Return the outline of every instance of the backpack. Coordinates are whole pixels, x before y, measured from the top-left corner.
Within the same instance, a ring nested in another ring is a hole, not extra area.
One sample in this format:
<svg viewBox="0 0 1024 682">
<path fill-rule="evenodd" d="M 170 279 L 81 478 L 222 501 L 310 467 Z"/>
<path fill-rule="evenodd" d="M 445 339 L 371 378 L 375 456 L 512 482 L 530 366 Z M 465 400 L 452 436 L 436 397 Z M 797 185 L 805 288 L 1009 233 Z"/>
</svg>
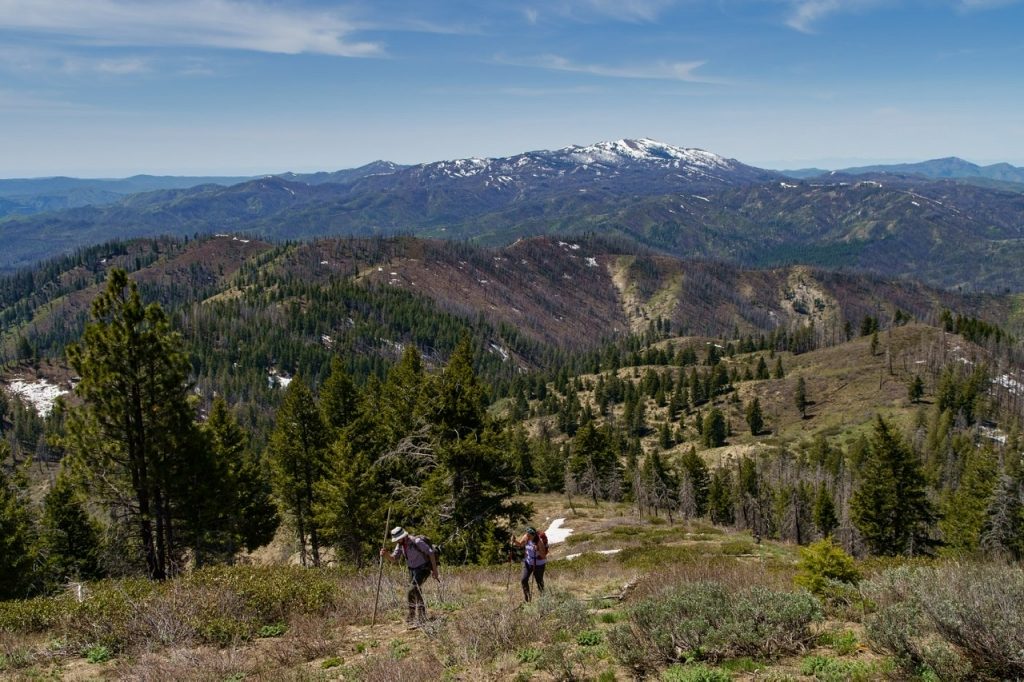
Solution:
<svg viewBox="0 0 1024 682">
<path fill-rule="evenodd" d="M 536 557 L 540 560 L 546 560 L 548 553 L 548 540 L 545 532 L 542 531 L 538 533 L 538 541 L 536 551 Z"/>
<path fill-rule="evenodd" d="M 439 564 L 441 559 L 441 545 L 435 545 L 427 536 L 421 535 L 416 535 L 415 539 L 419 540 L 426 544 L 431 550 L 437 563 Z"/>
</svg>

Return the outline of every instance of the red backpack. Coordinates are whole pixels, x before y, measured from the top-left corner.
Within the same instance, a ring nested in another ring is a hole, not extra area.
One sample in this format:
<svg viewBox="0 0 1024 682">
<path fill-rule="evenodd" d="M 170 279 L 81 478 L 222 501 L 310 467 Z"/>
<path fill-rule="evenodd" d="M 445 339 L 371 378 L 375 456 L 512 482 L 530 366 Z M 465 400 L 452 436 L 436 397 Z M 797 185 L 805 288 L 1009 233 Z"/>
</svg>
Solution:
<svg viewBox="0 0 1024 682">
<path fill-rule="evenodd" d="M 546 560 L 548 553 L 548 540 L 545 532 L 542 531 L 538 533 L 538 540 L 536 550 L 536 558 L 539 560 Z"/>
</svg>

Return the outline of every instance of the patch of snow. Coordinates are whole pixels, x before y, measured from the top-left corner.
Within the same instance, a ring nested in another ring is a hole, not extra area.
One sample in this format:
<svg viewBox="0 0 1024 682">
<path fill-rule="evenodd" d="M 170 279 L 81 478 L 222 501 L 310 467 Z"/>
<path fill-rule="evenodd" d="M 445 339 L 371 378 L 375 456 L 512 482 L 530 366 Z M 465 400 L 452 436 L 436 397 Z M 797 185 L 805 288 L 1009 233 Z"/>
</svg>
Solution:
<svg viewBox="0 0 1024 682">
<path fill-rule="evenodd" d="M 598 263 L 595 257 L 587 257 L 586 262 L 589 267 L 598 267 Z"/>
<path fill-rule="evenodd" d="M 1005 444 L 1008 438 L 1006 433 L 996 428 L 981 426 L 979 428 L 979 432 L 981 436 L 1000 443 Z"/>
<path fill-rule="evenodd" d="M 920 207 L 920 203 L 919 203 L 916 201 L 911 201 L 912 205 L 919 207 Z"/>
<path fill-rule="evenodd" d="M 1007 374 L 1004 374 L 995 379 L 993 382 L 1010 390 L 1010 392 L 1016 395 L 1024 395 L 1024 383 L 1022 383 L 1017 379 Z"/>
<path fill-rule="evenodd" d="M 799 186 L 798 185 L 786 183 L 787 182 L 780 182 L 780 186 L 783 188 L 796 188 Z"/>
<path fill-rule="evenodd" d="M 710 203 L 710 199 L 706 197 L 698 195 L 690 195 L 697 199 L 703 200 L 704 201 Z"/>
<path fill-rule="evenodd" d="M 497 344 L 491 343 L 490 347 L 492 351 L 498 353 L 502 357 L 503 361 L 508 361 L 510 358 L 510 353 L 506 349 L 501 346 Z"/>
<path fill-rule="evenodd" d="M 573 533 L 573 529 L 563 527 L 566 518 L 556 518 L 551 523 L 545 532 L 547 536 L 549 545 L 564 542 L 568 536 Z"/>
<path fill-rule="evenodd" d="M 331 336 L 324 334 L 321 337 L 321 341 L 324 346 L 329 349 L 333 347 L 334 341 Z"/>
<path fill-rule="evenodd" d="M 617 547 L 617 549 L 603 550 L 598 550 L 594 553 L 605 555 L 613 555 L 623 551 Z M 583 555 L 583 553 L 575 553 L 564 556 L 564 560 L 573 560 Z M 549 542 L 550 545 L 550 539 Z"/>
<path fill-rule="evenodd" d="M 293 377 L 281 373 L 276 369 L 271 369 L 268 373 L 268 384 L 271 388 L 278 387 L 283 389 L 287 388 L 293 379 Z"/>
<path fill-rule="evenodd" d="M 57 398 L 70 392 L 69 391 L 44 379 L 40 379 L 32 382 L 19 379 L 11 382 L 9 386 L 9 391 L 33 407 L 40 416 L 45 417 L 49 415 Z"/>
<path fill-rule="evenodd" d="M 329 261 L 327 260 L 323 260 L 319 262 L 321 263 L 319 264 L 324 265 L 328 265 L 329 263 Z"/>
</svg>

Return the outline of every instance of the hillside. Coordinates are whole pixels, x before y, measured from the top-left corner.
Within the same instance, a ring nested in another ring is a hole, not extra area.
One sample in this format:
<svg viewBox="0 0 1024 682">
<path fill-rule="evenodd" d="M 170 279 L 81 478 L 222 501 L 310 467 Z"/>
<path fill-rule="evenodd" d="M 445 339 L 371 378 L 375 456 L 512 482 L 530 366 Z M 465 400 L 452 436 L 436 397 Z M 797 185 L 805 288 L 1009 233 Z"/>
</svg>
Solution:
<svg viewBox="0 0 1024 682">
<path fill-rule="evenodd" d="M 213 185 L 134 194 L 111 206 L 91 206 L 0 222 L 0 234 L 7 246 L 0 267 L 7 272 L 53 255 L 54 243 L 65 251 L 115 238 L 243 232 L 271 240 L 407 234 L 504 246 L 520 238 L 546 234 L 580 237 L 591 234 L 619 239 L 682 258 L 712 258 L 744 266 L 774 266 L 798 263 L 870 271 L 882 276 L 916 278 L 938 287 L 978 291 L 1024 291 L 1019 267 L 1024 194 L 913 175 L 835 175 L 799 182 L 700 150 L 679 148 L 647 140 L 624 140 L 494 159 L 465 159 L 402 167 L 380 163 L 345 173 L 264 177 L 225 188 Z"/>
</svg>

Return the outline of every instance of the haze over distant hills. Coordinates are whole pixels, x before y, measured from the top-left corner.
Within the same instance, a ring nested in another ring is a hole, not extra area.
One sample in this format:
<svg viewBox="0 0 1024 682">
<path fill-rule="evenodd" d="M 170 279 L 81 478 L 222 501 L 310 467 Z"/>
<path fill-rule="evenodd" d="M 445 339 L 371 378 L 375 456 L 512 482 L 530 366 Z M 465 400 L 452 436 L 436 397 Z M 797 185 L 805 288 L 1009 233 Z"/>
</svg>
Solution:
<svg viewBox="0 0 1024 682">
<path fill-rule="evenodd" d="M 882 174 L 916 175 L 936 179 L 954 179 L 977 182 L 982 181 L 993 181 L 1001 183 L 1013 183 L 1022 185 L 1017 191 L 1024 191 L 1024 168 L 1005 163 L 1000 163 L 982 166 L 969 162 L 957 157 L 947 157 L 914 163 L 884 164 L 845 168 L 832 171 L 816 168 L 779 171 L 784 175 L 801 179 L 806 179 L 831 173 L 851 175 Z"/>
<path fill-rule="evenodd" d="M 681 257 L 714 258 L 750 267 L 797 263 L 868 270 L 887 276 L 918 278 L 933 285 L 987 291 L 1024 291 L 1024 274 L 1018 266 L 1024 256 L 1024 193 L 925 176 L 866 169 L 866 175 L 833 174 L 803 181 L 706 152 L 640 138 L 530 152 L 503 158 L 450 160 L 404 167 L 382 161 L 349 171 L 303 175 L 264 176 L 229 186 L 210 184 L 133 194 L 107 206 L 88 206 L 0 221 L 0 236 L 5 246 L 0 269 L 9 271 L 62 252 L 116 238 L 242 232 L 270 239 L 411 234 L 502 245 L 527 236 L 599 234 Z M 966 172 L 964 163 L 928 162 L 935 173 Z M 1013 177 L 1007 165 L 1000 177 Z"/>
</svg>

